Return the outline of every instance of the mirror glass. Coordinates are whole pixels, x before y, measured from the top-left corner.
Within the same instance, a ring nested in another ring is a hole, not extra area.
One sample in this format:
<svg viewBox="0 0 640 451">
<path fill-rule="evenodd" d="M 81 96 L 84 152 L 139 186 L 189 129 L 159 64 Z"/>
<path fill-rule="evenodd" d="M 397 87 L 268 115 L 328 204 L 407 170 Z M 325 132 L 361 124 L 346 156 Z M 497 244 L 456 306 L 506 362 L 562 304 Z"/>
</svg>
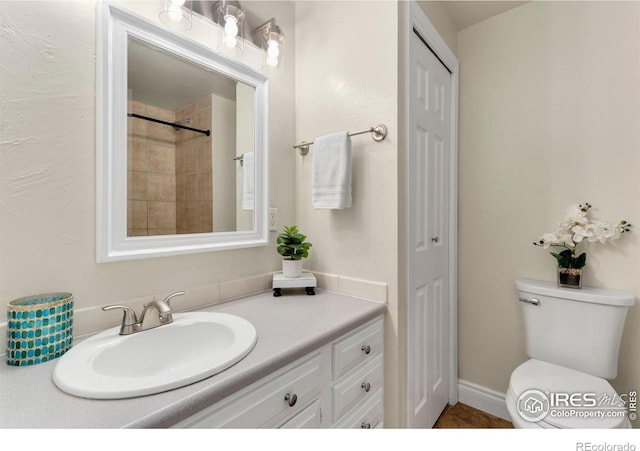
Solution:
<svg viewBox="0 0 640 451">
<path fill-rule="evenodd" d="M 101 2 L 98 8 L 98 33 L 96 63 L 97 201 L 97 262 L 143 258 L 261 246 L 268 244 L 268 138 L 267 103 L 268 79 L 265 75 L 244 64 L 216 53 L 207 45 L 187 38 L 110 2 Z"/>
<path fill-rule="evenodd" d="M 247 179 L 255 179 L 254 173 L 245 176 L 245 171 L 254 171 L 254 165 L 245 159 L 249 160 L 253 156 L 254 134 L 253 87 L 138 39 L 128 36 L 127 55 L 127 96 L 128 100 L 127 145 L 127 236 L 167 235 L 251 230 L 253 226 L 254 199 L 251 187 L 243 183 Z"/>
</svg>

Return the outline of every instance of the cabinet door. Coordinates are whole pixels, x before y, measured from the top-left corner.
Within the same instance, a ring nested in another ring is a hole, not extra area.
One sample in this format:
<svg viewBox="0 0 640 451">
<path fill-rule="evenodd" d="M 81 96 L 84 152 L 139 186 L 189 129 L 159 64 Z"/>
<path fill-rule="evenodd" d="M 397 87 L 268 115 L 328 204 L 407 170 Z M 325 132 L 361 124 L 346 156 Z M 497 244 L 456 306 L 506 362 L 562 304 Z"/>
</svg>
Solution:
<svg viewBox="0 0 640 451">
<path fill-rule="evenodd" d="M 355 332 L 350 334 L 346 337 L 338 340 L 334 343 L 332 350 L 333 360 L 333 379 L 336 380 L 361 364 L 371 360 L 383 350 L 383 321 L 379 320 L 374 323 L 359 329 Z"/>
<path fill-rule="evenodd" d="M 322 354 L 315 354 L 310 358 L 304 358 L 302 362 L 298 361 L 273 376 L 264 378 L 244 390 L 227 401 L 222 401 L 180 423 L 176 427 L 203 428 L 248 428 L 271 427 L 303 410 L 303 407 L 319 396 L 321 390 L 322 360 Z"/>
<path fill-rule="evenodd" d="M 376 428 L 383 422 L 383 394 L 382 390 L 378 390 L 372 397 L 352 412 L 346 415 L 344 419 L 334 426 L 336 428 L 358 428 L 365 429 Z"/>
<path fill-rule="evenodd" d="M 280 427 L 284 429 L 317 428 L 322 428 L 321 419 L 321 408 L 320 401 L 318 399 Z"/>
<path fill-rule="evenodd" d="M 378 390 L 382 390 L 383 373 L 382 368 L 382 356 L 378 355 L 372 361 L 348 374 L 337 382 L 332 386 L 333 421 L 338 421 L 348 412 L 352 409 L 360 402 L 373 396 Z"/>
</svg>

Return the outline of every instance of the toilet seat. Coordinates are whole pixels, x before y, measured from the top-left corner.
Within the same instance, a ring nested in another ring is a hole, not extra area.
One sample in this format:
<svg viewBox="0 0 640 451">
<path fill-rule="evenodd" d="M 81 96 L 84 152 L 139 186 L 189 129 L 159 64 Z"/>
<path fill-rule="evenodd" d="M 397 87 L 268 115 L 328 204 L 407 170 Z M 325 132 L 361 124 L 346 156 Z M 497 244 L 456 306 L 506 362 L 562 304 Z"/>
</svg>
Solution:
<svg viewBox="0 0 640 451">
<path fill-rule="evenodd" d="M 627 416 L 582 417 L 578 414 L 588 415 L 591 411 L 614 412 L 620 399 L 616 392 L 606 380 L 595 376 L 557 365 L 537 360 L 531 359 L 516 368 L 512 374 L 506 401 L 508 409 L 515 426 L 525 427 L 574 429 L 581 428 L 603 428 L 610 429 L 631 427 Z M 575 403 L 558 401 L 550 403 L 551 408 L 548 414 L 540 420 L 535 422 L 526 421 L 518 412 L 518 401 L 522 394 L 530 390 L 536 390 L 545 395 L 547 399 L 559 396 L 577 394 Z M 588 399 L 583 399 L 580 395 L 588 394 Z M 608 398 L 610 402 L 602 401 L 603 398 Z M 574 409 L 575 413 L 569 410 Z"/>
</svg>

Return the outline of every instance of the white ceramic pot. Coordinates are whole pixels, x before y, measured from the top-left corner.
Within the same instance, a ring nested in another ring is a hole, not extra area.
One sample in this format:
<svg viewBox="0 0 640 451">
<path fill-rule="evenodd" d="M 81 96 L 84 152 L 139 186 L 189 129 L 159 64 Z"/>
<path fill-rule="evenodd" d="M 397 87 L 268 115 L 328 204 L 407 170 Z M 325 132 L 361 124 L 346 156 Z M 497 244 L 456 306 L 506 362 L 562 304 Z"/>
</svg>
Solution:
<svg viewBox="0 0 640 451">
<path fill-rule="evenodd" d="M 302 260 L 298 260 L 282 259 L 283 276 L 290 278 L 296 278 L 301 276 L 302 272 Z"/>
</svg>

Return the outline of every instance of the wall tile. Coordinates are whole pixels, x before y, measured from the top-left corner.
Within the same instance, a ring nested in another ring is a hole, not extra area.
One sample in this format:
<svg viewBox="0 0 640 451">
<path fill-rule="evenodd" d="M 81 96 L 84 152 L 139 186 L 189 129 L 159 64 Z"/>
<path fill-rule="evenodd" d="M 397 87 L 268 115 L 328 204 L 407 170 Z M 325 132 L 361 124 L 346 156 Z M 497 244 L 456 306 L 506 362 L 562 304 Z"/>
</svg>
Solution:
<svg viewBox="0 0 640 451">
<path fill-rule="evenodd" d="M 169 122 L 175 122 L 176 114 L 172 111 L 161 108 L 151 105 L 147 105 L 147 115 L 153 118 Z M 165 127 L 172 128 L 167 126 Z"/>
<path fill-rule="evenodd" d="M 185 180 L 186 176 L 181 174 L 177 174 L 179 175 L 176 175 L 176 200 L 179 201 L 184 201 L 186 200 L 185 191 Z"/>
<path fill-rule="evenodd" d="M 146 200 L 148 192 L 147 185 L 147 173 L 145 172 L 131 171 L 131 190 L 130 194 L 129 199 L 134 200 Z"/>
<path fill-rule="evenodd" d="M 150 229 L 152 228 L 148 229 L 148 236 L 163 235 L 174 235 L 176 234 L 176 230 L 175 228 L 167 229 Z"/>
<path fill-rule="evenodd" d="M 209 95 L 201 99 L 196 102 L 196 110 L 199 111 L 205 109 L 210 110 L 212 104 L 212 100 L 211 95 Z"/>
<path fill-rule="evenodd" d="M 213 201 L 212 186 L 212 176 L 211 172 L 202 172 L 197 174 L 197 196 L 196 200 L 205 201 Z"/>
<path fill-rule="evenodd" d="M 140 136 L 136 136 L 131 138 L 131 147 L 129 150 L 128 154 L 131 155 L 130 161 L 129 170 L 138 171 L 147 171 L 148 166 L 147 163 L 147 146 L 146 139 Z"/>
<path fill-rule="evenodd" d="M 202 172 L 211 171 L 212 167 L 212 146 L 210 137 L 203 137 L 198 141 L 197 152 L 197 164 L 198 172 Z"/>
<path fill-rule="evenodd" d="M 176 138 L 175 137 L 175 131 L 173 127 L 155 123 L 149 122 L 147 125 L 147 139 L 148 143 L 152 142 L 158 144 L 167 146 L 171 146 L 175 145 Z"/>
<path fill-rule="evenodd" d="M 176 160 L 174 146 L 161 146 L 156 144 L 150 143 L 148 147 L 148 171 L 153 173 L 174 174 L 176 173 Z"/>
<path fill-rule="evenodd" d="M 175 175 L 148 173 L 148 199 L 152 201 L 176 201 L 176 179 Z"/>
<path fill-rule="evenodd" d="M 140 230 L 148 228 L 147 209 L 147 201 L 140 201 L 132 200 L 128 202 L 131 207 L 131 218 L 132 224 L 131 228 Z"/>
<path fill-rule="evenodd" d="M 176 202 L 154 202 L 150 201 L 148 204 L 148 225 L 149 229 L 155 228 L 162 229 L 176 229 Z"/>
<path fill-rule="evenodd" d="M 197 172 L 197 153 L 195 145 L 191 141 L 182 147 L 183 169 L 183 173 L 188 174 Z"/>
</svg>

